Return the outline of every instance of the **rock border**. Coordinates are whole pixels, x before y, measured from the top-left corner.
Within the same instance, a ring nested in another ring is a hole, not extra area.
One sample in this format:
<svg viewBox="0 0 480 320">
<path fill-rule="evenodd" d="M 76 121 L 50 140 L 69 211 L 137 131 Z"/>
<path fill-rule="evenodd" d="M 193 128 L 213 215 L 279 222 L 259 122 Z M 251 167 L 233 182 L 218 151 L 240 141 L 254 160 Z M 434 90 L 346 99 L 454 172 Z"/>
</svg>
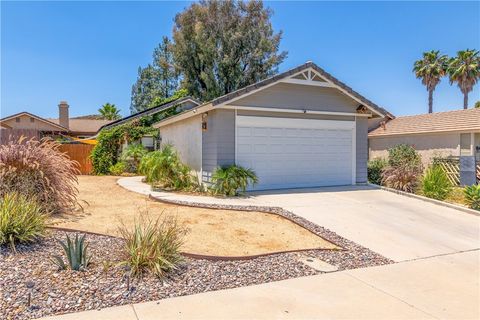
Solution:
<svg viewBox="0 0 480 320">
<path fill-rule="evenodd" d="M 378 185 L 376 184 L 368 183 L 368 185 L 373 187 L 379 189 L 390 192 L 400 195 L 412 198 L 431 203 L 445 207 L 458 210 L 473 215 L 480 216 L 480 211 L 475 210 L 467 207 L 446 202 L 411 193 L 406 192 L 383 186 Z"/>
</svg>

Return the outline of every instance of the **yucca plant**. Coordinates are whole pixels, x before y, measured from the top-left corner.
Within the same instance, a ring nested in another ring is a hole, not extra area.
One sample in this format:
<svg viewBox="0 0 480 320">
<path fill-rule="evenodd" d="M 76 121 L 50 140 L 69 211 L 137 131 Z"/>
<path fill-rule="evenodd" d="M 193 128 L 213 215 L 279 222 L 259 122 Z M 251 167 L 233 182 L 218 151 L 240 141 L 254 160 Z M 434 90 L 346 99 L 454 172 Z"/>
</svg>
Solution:
<svg viewBox="0 0 480 320">
<path fill-rule="evenodd" d="M 179 225 L 176 219 L 170 217 L 158 218 L 155 220 L 142 215 L 139 219 L 135 221 L 134 227 L 130 228 L 124 225 L 119 228 L 119 233 L 125 242 L 123 249 L 123 255 L 124 259 L 120 264 L 128 267 L 132 276 L 139 276 L 146 272 L 150 272 L 160 278 L 164 276 L 169 271 L 177 269 L 184 259 L 180 252 L 184 237 L 186 233 L 186 229 Z"/>
<path fill-rule="evenodd" d="M 157 183 L 166 188 L 170 188 L 175 190 L 186 189 L 190 188 L 193 183 L 193 178 L 190 172 L 190 168 L 186 165 L 182 163 L 178 154 L 172 145 L 164 145 L 161 150 L 148 153 L 140 161 L 139 171 L 146 176 L 146 181 L 150 183 Z"/>
<path fill-rule="evenodd" d="M 229 196 L 233 196 L 237 195 L 240 191 L 244 193 L 249 185 L 254 185 L 258 182 L 258 178 L 253 170 L 251 169 L 235 165 L 230 165 L 232 166 L 217 168 L 212 175 L 212 183 L 211 190 L 216 194 L 220 194 Z"/>
<path fill-rule="evenodd" d="M 78 192 L 76 188 L 78 171 L 76 162 L 70 160 L 67 155 L 59 151 L 60 144 L 50 139 L 43 139 L 39 141 L 35 139 L 26 140 L 23 136 L 17 140 L 11 140 L 6 144 L 0 146 L 0 197 L 10 192 L 16 192 L 24 195 L 28 197 L 33 196 L 37 198 L 39 204 L 44 207 L 45 211 L 54 213 L 62 211 L 72 207 L 76 204 L 76 196 Z"/>
<path fill-rule="evenodd" d="M 85 234 L 79 237 L 77 233 L 74 238 L 76 239 L 72 240 L 67 233 L 65 241 L 57 240 L 61 246 L 65 254 L 67 259 L 67 263 L 65 263 L 61 256 L 57 255 L 53 256 L 52 262 L 58 266 L 62 270 L 69 268 L 76 271 L 87 268 L 90 262 L 91 256 L 89 256 L 87 251 L 88 245 L 85 241 Z"/>
<path fill-rule="evenodd" d="M 126 168 L 130 172 L 135 173 L 138 169 L 140 161 L 143 156 L 147 154 L 148 150 L 141 144 L 139 143 L 129 144 L 128 146 L 122 153 L 121 158 L 122 162 L 126 164 Z"/>
<path fill-rule="evenodd" d="M 447 174 L 445 172 L 439 165 L 433 166 L 427 169 L 423 177 L 421 183 L 423 196 L 424 195 L 427 197 L 439 200 L 443 200 L 446 199 L 452 190 L 452 185 L 448 178 Z"/>
<path fill-rule="evenodd" d="M 469 207 L 476 210 L 480 210 L 480 184 L 478 185 L 465 186 L 464 191 L 465 201 Z"/>
<path fill-rule="evenodd" d="M 0 245 L 9 244 L 12 250 L 15 251 L 15 244 L 32 242 L 44 236 L 46 220 L 48 215 L 44 211 L 42 207 L 34 198 L 13 192 L 4 194 L 0 199 Z"/>
</svg>

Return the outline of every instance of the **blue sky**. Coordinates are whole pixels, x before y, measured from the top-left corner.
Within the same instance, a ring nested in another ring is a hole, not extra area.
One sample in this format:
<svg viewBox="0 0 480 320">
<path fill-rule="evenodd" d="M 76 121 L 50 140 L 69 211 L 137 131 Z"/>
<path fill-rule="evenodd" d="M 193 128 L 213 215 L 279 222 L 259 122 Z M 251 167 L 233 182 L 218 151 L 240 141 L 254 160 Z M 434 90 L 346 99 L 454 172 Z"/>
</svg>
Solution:
<svg viewBox="0 0 480 320">
<path fill-rule="evenodd" d="M 57 117 L 57 103 L 62 99 L 69 102 L 71 115 L 93 114 L 105 102 L 115 103 L 125 115 L 129 114 L 131 86 L 135 81 L 138 67 L 150 63 L 152 51 L 164 35 L 171 35 L 174 15 L 189 4 L 184 2 L 1 2 L 1 99 L 0 118 L 23 110 L 47 117 Z M 272 21 L 275 29 L 284 31 L 281 48 L 289 52 L 288 59 L 279 67 L 281 71 L 311 60 L 368 98 L 397 115 L 415 114 L 427 112 L 427 92 L 411 71 L 413 61 L 421 57 L 423 51 L 435 49 L 449 55 L 466 48 L 480 49 L 480 2 L 265 2 L 275 12 Z M 434 111 L 443 111 L 461 108 L 463 101 L 460 91 L 445 78 L 437 88 L 434 97 Z M 480 90 L 478 84 L 469 97 L 472 103 L 480 98 Z"/>
</svg>

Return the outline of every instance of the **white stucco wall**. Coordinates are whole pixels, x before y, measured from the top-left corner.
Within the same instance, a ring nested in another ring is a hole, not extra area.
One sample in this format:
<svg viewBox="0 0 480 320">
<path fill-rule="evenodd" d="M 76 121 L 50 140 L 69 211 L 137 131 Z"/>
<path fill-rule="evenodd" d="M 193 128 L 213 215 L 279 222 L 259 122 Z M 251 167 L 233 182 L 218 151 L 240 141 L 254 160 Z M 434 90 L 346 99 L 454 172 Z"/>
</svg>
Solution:
<svg viewBox="0 0 480 320">
<path fill-rule="evenodd" d="M 199 115 L 194 117 L 178 122 L 160 128 L 160 134 L 162 141 L 161 140 L 162 145 L 167 143 L 172 144 L 179 153 L 182 162 L 188 165 L 197 172 L 201 172 L 202 162 L 202 132 L 201 121 L 202 123 L 201 115 Z"/>
<path fill-rule="evenodd" d="M 419 153 L 421 155 L 423 164 L 428 165 L 435 156 L 459 156 L 460 133 L 442 133 L 438 134 L 426 134 L 406 135 L 383 137 L 369 137 L 369 159 L 373 159 L 379 157 L 388 157 L 388 149 L 400 144 L 405 144 L 412 145 Z"/>
</svg>

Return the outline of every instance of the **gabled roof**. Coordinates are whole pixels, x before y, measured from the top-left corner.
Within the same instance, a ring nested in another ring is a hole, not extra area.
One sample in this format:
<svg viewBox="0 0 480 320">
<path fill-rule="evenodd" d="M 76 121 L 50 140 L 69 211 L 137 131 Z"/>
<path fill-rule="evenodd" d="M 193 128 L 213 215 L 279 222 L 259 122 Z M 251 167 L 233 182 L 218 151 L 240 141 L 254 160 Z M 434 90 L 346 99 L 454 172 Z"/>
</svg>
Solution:
<svg viewBox="0 0 480 320">
<path fill-rule="evenodd" d="M 21 113 L 14 114 L 4 118 L 0 119 L 0 123 L 4 121 L 10 120 L 24 115 L 31 117 L 48 124 L 56 127 L 61 131 L 69 131 L 68 129 L 60 125 L 59 124 L 46 119 L 30 113 L 28 112 L 19 112 Z"/>
<path fill-rule="evenodd" d="M 395 117 L 385 109 L 377 105 L 331 75 L 311 61 L 306 62 L 306 63 L 266 79 L 251 85 L 245 87 L 220 97 L 211 101 L 212 105 L 214 106 L 244 95 L 252 91 L 257 90 L 268 85 L 296 74 L 302 71 L 310 68 L 319 73 L 321 77 L 335 85 L 346 94 L 359 101 L 367 107 L 376 111 L 382 115 L 393 119 Z"/>
<path fill-rule="evenodd" d="M 155 126 L 158 127 L 193 116 L 197 112 L 204 112 L 229 103 L 242 97 L 265 88 L 278 82 L 284 81 L 286 79 L 308 70 L 314 70 L 319 76 L 323 78 L 328 86 L 338 89 L 346 95 L 355 100 L 378 115 L 382 117 L 393 119 L 395 116 L 358 93 L 319 67 L 314 63 L 310 61 L 301 65 L 271 77 L 240 89 L 217 98 L 194 109 L 192 113 L 190 113 L 190 109 L 156 123 Z"/>
<path fill-rule="evenodd" d="M 170 108 L 171 107 L 176 106 L 182 104 L 186 102 L 191 102 L 197 106 L 201 105 L 201 102 L 189 96 L 171 101 L 143 111 L 136 113 L 102 126 L 97 130 L 100 131 L 106 128 L 110 128 L 127 122 L 142 117 L 151 115 Z"/>
<path fill-rule="evenodd" d="M 398 117 L 392 120 L 388 121 L 383 125 L 369 132 L 369 137 L 379 137 L 395 135 L 431 133 L 462 131 L 480 131 L 480 111 L 479 107 L 474 109 L 460 110 L 408 116 Z"/>
<path fill-rule="evenodd" d="M 76 133 L 95 134 L 101 127 L 108 124 L 112 122 L 112 120 L 108 120 L 77 118 L 69 118 L 69 131 Z M 59 119 L 49 119 L 48 120 L 54 123 L 59 123 Z"/>
</svg>

